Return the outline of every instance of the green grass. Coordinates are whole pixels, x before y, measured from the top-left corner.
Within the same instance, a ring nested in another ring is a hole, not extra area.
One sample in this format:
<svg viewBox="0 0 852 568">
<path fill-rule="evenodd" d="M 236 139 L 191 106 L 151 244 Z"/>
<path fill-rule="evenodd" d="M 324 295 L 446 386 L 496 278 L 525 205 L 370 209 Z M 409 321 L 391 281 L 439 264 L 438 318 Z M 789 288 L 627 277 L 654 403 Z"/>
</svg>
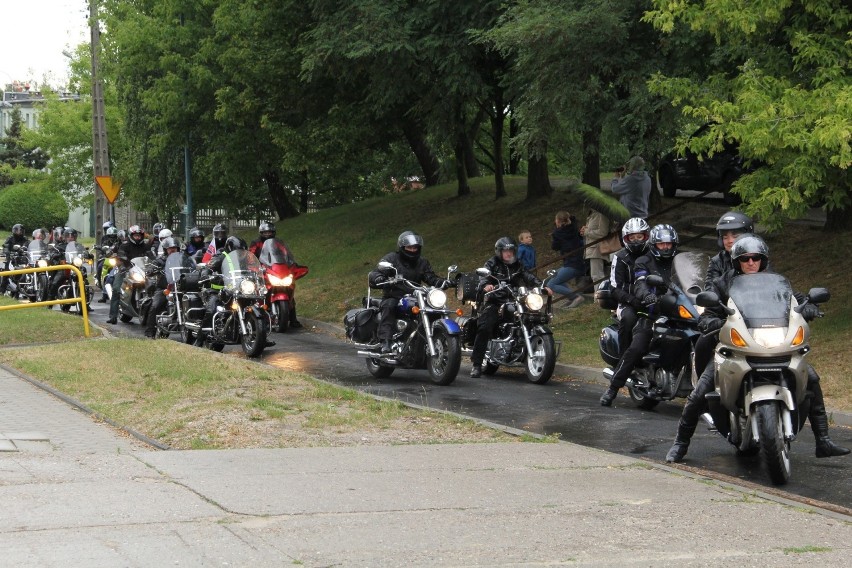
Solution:
<svg viewBox="0 0 852 568">
<path fill-rule="evenodd" d="M 583 223 L 587 213 L 579 198 L 569 193 L 567 180 L 552 180 L 562 188 L 549 197 L 526 202 L 525 178 L 507 178 L 507 197 L 495 201 L 492 177 L 471 179 L 472 196 L 457 198 L 455 183 L 372 199 L 278 222 L 278 235 L 291 245 L 300 263 L 310 266 L 310 273 L 297 283 L 299 315 L 341 325 L 345 310 L 358 306 L 367 289 L 367 274 L 384 254 L 396 248 L 397 235 L 408 228 L 419 232 L 425 240 L 423 254 L 440 275 L 451 264 L 457 264 L 462 271 L 473 271 L 493 254 L 493 244 L 500 236 L 516 236 L 523 229 L 531 230 L 540 266 L 558 267 L 557 254 L 549 249 L 555 212 L 566 209 Z M 812 326 L 814 350 L 809 357 L 822 376 L 823 389 L 831 407 L 852 409 L 852 361 L 848 348 L 852 339 L 852 292 L 847 275 L 852 273 L 852 259 L 842 238 L 833 243 L 823 232 L 793 224 L 779 234 L 767 236 L 775 269 L 789 277 L 796 288 L 804 291 L 813 286 L 827 286 L 832 293 L 832 300 L 823 307 L 827 315 Z M 597 344 L 601 327 L 609 321 L 610 314 L 589 301 L 576 310 L 557 310 L 553 326 L 557 340 L 562 342 L 560 361 L 587 366 L 601 367 Z M 726 209 L 720 200 L 717 205 L 697 204 L 671 212 L 655 222 L 678 222 L 681 218 L 699 215 L 716 219 Z M 682 201 L 663 199 L 663 207 Z"/>
<path fill-rule="evenodd" d="M 53 310 L 48 310 L 43 307 L 31 307 L 0 311 L 0 345 L 13 345 L 62 341 L 85 338 L 83 320 L 79 316 L 60 313 L 59 306 L 54 306 Z M 24 305 L 17 301 L 7 297 L 0 296 L 0 306 L 17 306 Z M 99 329 L 89 326 L 90 337 L 96 337 L 102 335 Z"/>
</svg>

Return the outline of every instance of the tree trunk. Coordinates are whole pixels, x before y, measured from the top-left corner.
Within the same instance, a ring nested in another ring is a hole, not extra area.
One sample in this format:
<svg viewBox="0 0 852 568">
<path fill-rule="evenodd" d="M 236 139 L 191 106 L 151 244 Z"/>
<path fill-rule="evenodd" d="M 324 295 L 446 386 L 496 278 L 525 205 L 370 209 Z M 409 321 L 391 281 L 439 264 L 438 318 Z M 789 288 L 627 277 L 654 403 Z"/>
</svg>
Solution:
<svg viewBox="0 0 852 568">
<path fill-rule="evenodd" d="M 458 183 L 458 190 L 457 195 L 460 197 L 471 195 L 471 189 L 468 182 L 467 170 L 465 166 L 465 158 L 464 143 L 462 139 L 462 134 L 457 134 L 457 140 L 455 146 L 455 164 Z"/>
<path fill-rule="evenodd" d="M 505 117 L 504 112 L 503 91 L 498 88 L 495 93 L 494 100 L 494 110 L 491 116 L 491 125 L 493 145 L 493 160 L 495 180 L 495 199 L 499 199 L 507 195 L 504 178 L 503 143 L 503 134 Z"/>
<path fill-rule="evenodd" d="M 437 185 L 440 180 L 440 165 L 437 157 L 428 145 L 423 134 L 423 130 L 412 123 L 406 122 L 403 125 L 403 132 L 423 172 L 426 185 L 429 186 Z"/>
<path fill-rule="evenodd" d="M 309 191 L 310 187 L 309 178 L 307 169 L 303 169 L 301 173 L 301 181 L 299 185 L 299 207 L 301 213 L 308 213 L 310 201 L 310 195 Z"/>
<path fill-rule="evenodd" d="M 648 173 L 651 178 L 652 184 L 648 207 L 649 215 L 662 209 L 662 198 L 659 189 L 657 177 L 656 173 L 658 168 L 658 161 L 655 157 L 650 165 Z"/>
<path fill-rule="evenodd" d="M 824 231 L 826 232 L 835 233 L 844 232 L 852 230 L 852 216 L 848 210 L 832 209 L 826 212 L 826 222 L 824 226 Z"/>
<path fill-rule="evenodd" d="M 481 108 L 469 130 L 464 131 L 463 136 L 465 155 L 465 165 L 468 177 L 478 177 L 482 176 L 479 164 L 476 159 L 473 142 L 476 138 L 481 127 L 485 114 Z M 464 124 L 462 117 L 462 125 Z"/>
<path fill-rule="evenodd" d="M 534 156 L 529 159 L 528 164 L 527 199 L 532 199 L 549 196 L 554 191 L 549 182 L 548 166 L 546 152 L 542 152 L 540 156 L 536 157 Z"/>
<path fill-rule="evenodd" d="M 509 124 L 509 137 L 510 141 L 509 148 L 509 169 L 508 173 L 511 175 L 517 175 L 519 168 L 520 160 L 520 156 L 513 142 L 518 134 L 519 128 L 517 120 L 513 118 L 510 113 Z"/>
<path fill-rule="evenodd" d="M 280 175 L 277 170 L 270 170 L 265 173 L 264 178 L 266 182 L 271 200 L 279 219 L 283 219 L 298 216 L 299 212 L 297 208 L 292 204 L 288 198 L 286 190 L 281 182 Z"/>
<path fill-rule="evenodd" d="M 601 128 L 600 124 L 595 123 L 584 130 L 582 134 L 583 154 L 583 165 L 582 182 L 597 188 L 601 188 L 600 171 L 600 142 Z"/>
</svg>

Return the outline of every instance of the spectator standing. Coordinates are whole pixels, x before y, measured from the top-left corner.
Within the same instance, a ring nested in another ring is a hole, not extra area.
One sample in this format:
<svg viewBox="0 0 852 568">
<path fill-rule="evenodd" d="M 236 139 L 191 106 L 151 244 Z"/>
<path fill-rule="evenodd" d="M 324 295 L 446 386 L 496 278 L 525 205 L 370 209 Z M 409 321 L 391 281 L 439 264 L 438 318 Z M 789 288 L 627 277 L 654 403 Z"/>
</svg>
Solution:
<svg viewBox="0 0 852 568">
<path fill-rule="evenodd" d="M 645 162 L 640 156 L 633 156 L 628 162 L 624 168 L 616 172 L 616 178 L 612 180 L 612 192 L 619 197 L 620 202 L 628 209 L 631 217 L 647 219 L 648 215 L 648 206 L 651 189 L 651 180 L 649 174 L 644 170 Z"/>
</svg>

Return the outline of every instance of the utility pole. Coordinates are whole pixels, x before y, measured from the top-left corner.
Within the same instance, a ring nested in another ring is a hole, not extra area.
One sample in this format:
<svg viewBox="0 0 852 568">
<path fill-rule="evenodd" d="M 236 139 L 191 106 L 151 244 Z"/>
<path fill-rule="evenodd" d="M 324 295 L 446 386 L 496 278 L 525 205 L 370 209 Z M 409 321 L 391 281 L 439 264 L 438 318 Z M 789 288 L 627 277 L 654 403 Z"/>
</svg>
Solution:
<svg viewBox="0 0 852 568">
<path fill-rule="evenodd" d="M 93 110 L 92 122 L 93 142 L 93 168 L 95 177 L 110 176 L 108 144 L 105 116 L 105 109 L 102 80 L 99 75 L 98 59 L 100 36 L 99 25 L 97 15 L 97 0 L 89 0 L 91 39 L 92 98 Z M 99 186 L 95 183 L 95 204 L 94 208 L 95 220 L 96 242 L 100 242 L 103 232 L 103 226 L 105 215 L 106 198 Z M 109 219 L 114 221 L 111 214 Z"/>
</svg>

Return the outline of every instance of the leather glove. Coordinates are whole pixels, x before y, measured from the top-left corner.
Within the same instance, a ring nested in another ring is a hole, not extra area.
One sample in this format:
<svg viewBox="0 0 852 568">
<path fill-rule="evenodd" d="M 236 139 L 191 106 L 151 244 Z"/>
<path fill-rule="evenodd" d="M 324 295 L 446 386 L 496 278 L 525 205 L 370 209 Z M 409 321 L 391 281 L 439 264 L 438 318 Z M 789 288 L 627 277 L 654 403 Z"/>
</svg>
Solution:
<svg viewBox="0 0 852 568">
<path fill-rule="evenodd" d="M 387 277 L 383 276 L 378 276 L 374 278 L 373 282 L 373 286 L 377 287 L 387 283 Z"/>
<path fill-rule="evenodd" d="M 808 303 L 802 308 L 801 313 L 802 317 L 807 321 L 812 321 L 820 316 L 820 311 L 818 305 Z"/>
<path fill-rule="evenodd" d="M 453 287 L 453 284 L 451 280 L 445 279 L 441 282 L 440 288 L 444 290 Z"/>
<path fill-rule="evenodd" d="M 719 318 L 709 316 L 703 318 L 699 321 L 698 328 L 702 333 L 709 333 L 717 330 L 721 328 L 724 322 Z"/>
<path fill-rule="evenodd" d="M 653 305 L 657 303 L 658 299 L 657 295 L 651 293 L 644 296 L 642 300 L 642 304 L 645 306 L 649 306 Z"/>
</svg>

